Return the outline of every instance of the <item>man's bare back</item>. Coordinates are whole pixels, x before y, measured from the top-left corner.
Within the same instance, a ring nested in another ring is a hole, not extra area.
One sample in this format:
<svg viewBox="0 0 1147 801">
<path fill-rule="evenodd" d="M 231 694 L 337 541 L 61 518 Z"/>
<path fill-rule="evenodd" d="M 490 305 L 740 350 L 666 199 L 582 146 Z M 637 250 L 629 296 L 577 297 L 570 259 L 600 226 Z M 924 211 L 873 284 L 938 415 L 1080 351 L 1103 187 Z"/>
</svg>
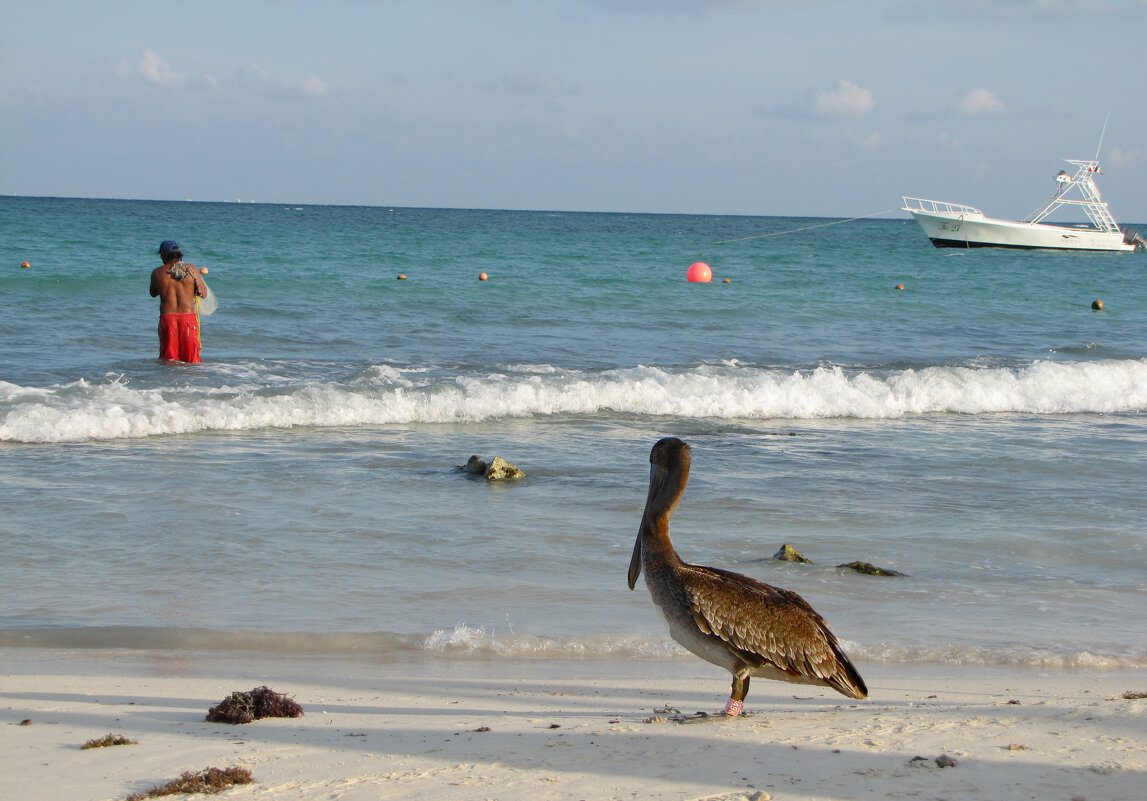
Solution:
<svg viewBox="0 0 1147 801">
<path fill-rule="evenodd" d="M 155 269 L 151 275 L 150 293 L 152 297 L 160 297 L 160 314 L 195 313 L 195 296 L 206 297 L 207 288 L 197 269 L 192 265 L 185 262 L 173 262 Z M 187 268 L 183 279 L 176 279 L 168 272 L 177 266 Z"/>
</svg>

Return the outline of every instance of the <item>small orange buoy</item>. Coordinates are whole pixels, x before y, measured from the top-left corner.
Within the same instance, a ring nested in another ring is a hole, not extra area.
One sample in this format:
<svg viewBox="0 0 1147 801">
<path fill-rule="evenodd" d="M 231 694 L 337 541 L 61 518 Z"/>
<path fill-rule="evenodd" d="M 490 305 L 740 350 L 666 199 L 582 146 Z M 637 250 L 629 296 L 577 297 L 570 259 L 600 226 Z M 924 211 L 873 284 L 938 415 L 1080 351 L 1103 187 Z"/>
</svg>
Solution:
<svg viewBox="0 0 1147 801">
<path fill-rule="evenodd" d="M 897 290 L 904 290 L 904 288 L 905 288 L 903 284 L 899 284 L 895 286 L 896 291 Z"/>
<path fill-rule="evenodd" d="M 1091 307 L 1094 310 L 1099 311 L 1103 310 L 1104 306 L 1103 301 L 1098 299 L 1092 302 Z"/>
<path fill-rule="evenodd" d="M 30 264 L 28 261 L 24 261 L 20 266 L 25 269 L 26 269 L 30 268 Z"/>
<path fill-rule="evenodd" d="M 406 275 L 404 274 L 400 274 L 397 276 L 397 280 L 406 280 Z"/>
<path fill-rule="evenodd" d="M 731 279 L 727 278 L 722 279 L 722 283 L 731 283 Z"/>
<path fill-rule="evenodd" d="M 484 281 L 488 280 L 488 276 L 486 272 L 481 272 L 478 277 L 479 281 Z"/>
<path fill-rule="evenodd" d="M 689 267 L 687 273 L 687 281 L 692 282 L 699 282 L 706 283 L 711 281 L 712 277 L 712 272 L 710 266 L 703 262 L 696 262 Z"/>
<path fill-rule="evenodd" d="M 201 267 L 200 269 L 200 273 L 204 275 L 208 274 L 209 271 L 207 267 Z"/>
</svg>

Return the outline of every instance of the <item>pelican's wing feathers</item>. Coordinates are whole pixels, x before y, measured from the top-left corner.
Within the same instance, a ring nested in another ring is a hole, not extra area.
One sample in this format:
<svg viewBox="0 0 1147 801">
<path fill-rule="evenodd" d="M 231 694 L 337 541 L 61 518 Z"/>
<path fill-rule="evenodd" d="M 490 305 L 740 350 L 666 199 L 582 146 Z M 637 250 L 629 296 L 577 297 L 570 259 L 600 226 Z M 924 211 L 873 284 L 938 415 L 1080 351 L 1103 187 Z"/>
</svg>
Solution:
<svg viewBox="0 0 1147 801">
<path fill-rule="evenodd" d="M 766 666 L 774 668 L 794 678 L 803 677 L 820 681 L 851 697 L 862 698 L 868 694 L 865 684 L 839 645 L 829 626 L 817 612 L 797 593 L 772 586 L 738 573 L 700 565 L 684 564 L 684 572 L 688 577 L 682 585 L 693 619 L 702 632 L 719 638 L 733 648 L 746 664 L 755 668 Z"/>
</svg>

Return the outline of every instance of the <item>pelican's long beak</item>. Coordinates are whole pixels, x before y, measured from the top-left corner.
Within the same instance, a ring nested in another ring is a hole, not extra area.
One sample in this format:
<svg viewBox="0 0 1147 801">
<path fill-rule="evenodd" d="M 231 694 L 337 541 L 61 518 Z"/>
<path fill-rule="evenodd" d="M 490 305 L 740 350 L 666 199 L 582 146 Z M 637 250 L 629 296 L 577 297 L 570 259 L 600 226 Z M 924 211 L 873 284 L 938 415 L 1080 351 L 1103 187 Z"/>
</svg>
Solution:
<svg viewBox="0 0 1147 801">
<path fill-rule="evenodd" d="M 628 574 L 628 583 L 629 589 L 634 590 L 642 569 L 642 531 L 639 531 L 630 564 Z"/>
<path fill-rule="evenodd" d="M 635 589 L 636 583 L 642 571 L 642 538 L 648 525 L 646 517 L 653 499 L 659 487 L 659 474 L 656 468 L 651 465 L 650 472 L 650 479 L 647 500 L 632 556 L 628 574 L 628 585 L 631 590 Z"/>
</svg>

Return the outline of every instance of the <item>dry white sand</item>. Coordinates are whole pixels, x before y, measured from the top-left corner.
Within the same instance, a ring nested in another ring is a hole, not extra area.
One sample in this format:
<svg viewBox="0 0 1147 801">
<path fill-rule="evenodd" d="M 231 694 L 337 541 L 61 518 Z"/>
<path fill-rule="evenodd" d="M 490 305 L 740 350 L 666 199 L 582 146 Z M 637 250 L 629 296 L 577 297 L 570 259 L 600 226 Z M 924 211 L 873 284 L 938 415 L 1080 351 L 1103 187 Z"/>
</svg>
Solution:
<svg viewBox="0 0 1147 801">
<path fill-rule="evenodd" d="M 220 799 L 522 799 L 942 799 L 1106 801 L 1147 799 L 1147 700 L 1124 700 L 1125 691 L 1147 691 L 1144 672 L 1011 670 L 977 667 L 858 664 L 871 689 L 870 700 L 857 703 L 829 691 L 755 680 L 746 703 L 748 718 L 681 724 L 666 720 L 676 713 L 718 712 L 728 694 L 728 680 L 720 671 L 691 658 L 619 661 L 497 660 L 426 660 L 381 665 L 265 657 L 252 661 L 207 656 L 168 658 L 152 654 L 60 653 L 0 649 L 0 796 L 4 801 L 120 799 L 204 767 L 249 767 L 257 783 L 227 790 Z M 205 723 L 205 713 L 231 693 L 265 685 L 294 698 L 306 711 L 301 719 L 266 719 L 240 726 Z M 83 743 L 110 734 L 123 734 L 139 744 L 82 750 Z M 943 754 L 957 763 L 943 768 L 934 761 Z"/>
</svg>

